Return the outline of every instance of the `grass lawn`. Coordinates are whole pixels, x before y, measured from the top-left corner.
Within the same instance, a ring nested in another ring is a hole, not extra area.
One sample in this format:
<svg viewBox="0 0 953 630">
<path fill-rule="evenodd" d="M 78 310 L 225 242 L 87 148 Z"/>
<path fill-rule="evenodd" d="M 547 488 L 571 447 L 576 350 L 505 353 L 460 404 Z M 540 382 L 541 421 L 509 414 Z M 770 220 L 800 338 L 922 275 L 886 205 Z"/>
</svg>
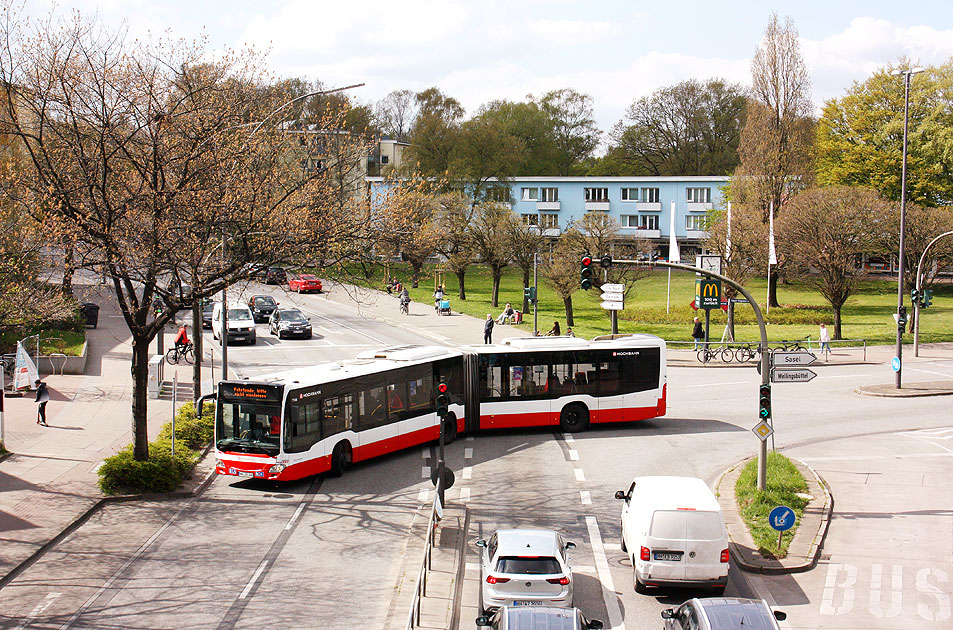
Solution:
<svg viewBox="0 0 953 630">
<path fill-rule="evenodd" d="M 809 501 L 796 493 L 807 493 L 807 483 L 796 467 L 789 459 L 777 452 L 769 452 L 766 465 L 766 475 L 765 492 L 757 491 L 757 457 L 750 460 L 743 469 L 736 484 L 735 494 L 741 515 L 762 555 L 766 557 L 775 557 L 782 558 L 786 556 L 788 547 L 798 527 L 804 509 Z M 769 526 L 768 515 L 772 509 L 782 505 L 794 509 L 797 518 L 794 526 L 782 534 L 780 551 L 778 545 L 778 532 Z"/>
<path fill-rule="evenodd" d="M 72 356 L 79 356 L 86 339 L 85 331 L 43 330 L 39 331 L 41 341 L 40 346 L 40 355 L 47 355 L 54 353 L 60 353 Z M 30 331 L 26 333 L 15 333 L 9 332 L 0 334 L 0 349 L 5 353 L 11 353 L 16 352 L 16 342 L 29 336 L 37 334 L 37 331 Z M 32 356 L 35 351 L 35 342 L 30 338 L 25 345 Z"/>
<path fill-rule="evenodd" d="M 667 270 L 657 270 L 635 283 L 627 295 L 625 309 L 619 312 L 619 333 L 651 333 L 671 341 L 691 341 L 692 319 L 697 314 L 703 318 L 704 311 L 695 311 L 688 305 L 694 300 L 695 276 L 689 272 L 672 271 L 670 305 L 666 313 Z M 847 339 L 866 339 L 868 344 L 890 344 L 896 341 L 896 325 L 892 315 L 896 312 L 897 290 L 896 278 L 866 280 L 842 308 L 842 338 Z M 769 341 L 818 338 L 818 324 L 824 322 L 833 334 L 833 311 L 817 291 L 801 282 L 779 285 L 779 302 L 783 305 L 767 314 Z M 523 287 L 519 271 L 511 266 L 505 270 L 501 283 L 499 306 L 490 307 L 492 280 L 488 266 L 474 265 L 468 271 L 466 278 L 466 301 L 460 300 L 457 278 L 451 274 L 444 274 L 447 295 L 453 311 L 484 319 L 488 312 L 497 317 L 507 301 L 519 310 L 522 303 Z M 922 312 L 921 343 L 953 341 L 953 284 L 934 287 L 934 305 Z M 573 294 L 574 333 L 582 338 L 611 332 L 609 316 L 600 306 L 600 292 L 580 290 Z M 557 319 L 565 332 L 566 316 L 562 301 L 541 277 L 538 294 L 538 330 L 544 334 Z M 410 265 L 391 264 L 391 274 L 407 285 L 414 301 L 432 304 L 436 266 L 424 267 L 418 289 L 410 288 Z M 736 308 L 736 340 L 757 342 L 759 335 L 752 308 L 740 303 Z M 750 280 L 745 287 L 759 302 L 763 313 L 767 282 L 764 278 Z M 710 337 L 720 340 L 726 317 L 723 310 L 712 310 Z M 377 277 L 368 280 L 367 287 L 383 288 L 385 272 L 379 269 Z M 520 328 L 533 330 L 533 314 L 530 308 Z M 904 340 L 912 345 L 913 335 L 907 334 Z"/>
</svg>

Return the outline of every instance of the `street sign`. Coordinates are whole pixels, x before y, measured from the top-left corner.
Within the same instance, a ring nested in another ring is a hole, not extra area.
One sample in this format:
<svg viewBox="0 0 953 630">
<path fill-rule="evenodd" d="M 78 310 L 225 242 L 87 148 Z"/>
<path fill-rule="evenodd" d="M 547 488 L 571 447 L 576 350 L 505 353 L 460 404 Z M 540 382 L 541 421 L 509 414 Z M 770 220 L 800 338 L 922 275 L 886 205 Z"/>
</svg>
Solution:
<svg viewBox="0 0 953 630">
<path fill-rule="evenodd" d="M 774 432 L 773 428 L 764 420 L 762 420 L 751 430 L 763 441 L 767 440 Z"/>
<path fill-rule="evenodd" d="M 750 302 L 747 299 L 743 298 L 732 298 L 730 299 L 731 303 L 740 304 L 746 304 Z"/>
<path fill-rule="evenodd" d="M 606 310 L 623 310 L 624 306 L 622 302 L 601 301 L 601 307 Z"/>
<path fill-rule="evenodd" d="M 619 293 L 623 293 L 625 290 L 625 284 L 611 284 L 607 283 L 600 286 L 601 290 L 605 292 Z"/>
<path fill-rule="evenodd" d="M 716 309 L 721 307 L 721 284 L 720 280 L 700 279 L 696 281 L 696 300 L 698 308 L 709 309 Z"/>
<path fill-rule="evenodd" d="M 785 369 L 776 369 L 771 370 L 771 381 L 776 383 L 779 382 L 808 382 L 817 376 L 812 370 L 805 368 L 799 369 L 795 368 Z"/>
<path fill-rule="evenodd" d="M 813 364 L 816 360 L 816 356 L 808 351 L 777 351 L 772 354 L 772 362 L 774 366 L 805 366 Z"/>
<path fill-rule="evenodd" d="M 622 293 L 613 293 L 603 292 L 601 295 L 601 299 L 606 301 L 613 302 L 624 302 L 624 297 Z"/>
<path fill-rule="evenodd" d="M 894 372 L 899 372 L 901 367 L 901 363 L 899 358 L 897 357 L 893 357 L 892 360 L 891 365 Z"/>
<path fill-rule="evenodd" d="M 786 506 L 777 506 L 770 511 L 769 516 L 769 523 L 771 527 L 777 531 L 781 532 L 789 530 L 795 524 L 796 516 L 794 510 Z"/>
</svg>

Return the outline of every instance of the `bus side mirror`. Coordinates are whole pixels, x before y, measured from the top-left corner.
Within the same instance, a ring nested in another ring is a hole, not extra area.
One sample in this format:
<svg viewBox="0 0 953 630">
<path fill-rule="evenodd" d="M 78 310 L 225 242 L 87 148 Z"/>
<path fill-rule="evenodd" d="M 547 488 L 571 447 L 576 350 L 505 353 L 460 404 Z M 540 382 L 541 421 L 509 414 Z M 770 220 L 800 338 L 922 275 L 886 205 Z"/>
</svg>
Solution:
<svg viewBox="0 0 953 630">
<path fill-rule="evenodd" d="M 481 616 L 476 618 L 475 622 L 476 626 L 481 627 L 486 627 L 490 626 L 490 621 L 488 616 Z"/>
<path fill-rule="evenodd" d="M 779 621 L 785 621 L 787 617 L 786 613 L 782 611 L 774 610 L 776 611 L 773 611 L 775 618 Z"/>
<path fill-rule="evenodd" d="M 602 630 L 604 626 L 601 620 L 594 619 L 589 621 L 588 626 L 589 630 Z"/>
<path fill-rule="evenodd" d="M 569 550 L 574 549 L 576 548 L 576 544 L 573 542 L 567 542 L 565 545 L 565 549 Z"/>
<path fill-rule="evenodd" d="M 615 499 L 621 500 L 625 500 L 627 499 L 625 491 L 620 490 L 615 493 Z"/>
<path fill-rule="evenodd" d="M 485 540 L 481 539 L 476 541 L 475 545 L 478 547 L 486 548 L 487 544 Z"/>
</svg>

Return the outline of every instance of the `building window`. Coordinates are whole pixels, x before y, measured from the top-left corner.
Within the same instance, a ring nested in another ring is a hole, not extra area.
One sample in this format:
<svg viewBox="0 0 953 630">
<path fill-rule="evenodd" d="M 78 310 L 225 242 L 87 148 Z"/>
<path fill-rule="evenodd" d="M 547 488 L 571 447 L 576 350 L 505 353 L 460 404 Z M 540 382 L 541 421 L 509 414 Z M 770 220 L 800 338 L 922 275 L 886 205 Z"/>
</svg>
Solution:
<svg viewBox="0 0 953 630">
<path fill-rule="evenodd" d="M 658 215 L 623 215 L 620 217 L 621 221 L 621 226 L 625 228 L 631 228 L 647 230 L 658 230 L 659 220 Z"/>
<path fill-rule="evenodd" d="M 381 155 L 381 160 L 380 158 L 381 164 L 388 164 L 389 162 L 389 156 L 387 155 Z"/>
<path fill-rule="evenodd" d="M 686 199 L 688 203 L 711 203 L 711 188 L 686 188 Z"/>
<path fill-rule="evenodd" d="M 553 187 L 551 188 L 540 188 L 541 195 L 539 200 L 543 202 L 558 202 L 558 188 Z"/>
<path fill-rule="evenodd" d="M 537 214 L 522 214 L 521 217 L 523 224 L 531 226 L 538 226 L 539 221 Z"/>
<path fill-rule="evenodd" d="M 585 196 L 585 201 L 603 202 L 608 200 L 608 188 L 584 188 Z"/>
<path fill-rule="evenodd" d="M 659 188 L 641 188 L 641 201 L 644 203 L 659 203 Z"/>
<path fill-rule="evenodd" d="M 545 229 L 555 229 L 559 227 L 558 220 L 558 215 L 554 214 L 539 214 L 540 222 L 540 226 Z"/>
<path fill-rule="evenodd" d="M 639 188 L 621 188 L 621 201 L 639 201 Z"/>
<path fill-rule="evenodd" d="M 539 201 L 539 189 L 534 187 L 530 188 L 525 188 L 525 186 L 522 190 L 522 195 L 521 197 L 523 201 Z"/>
<path fill-rule="evenodd" d="M 686 218 L 686 230 L 694 230 L 701 231 L 705 230 L 705 215 L 687 215 Z"/>
<path fill-rule="evenodd" d="M 511 200 L 510 195 L 510 189 L 505 186 L 493 186 L 488 189 L 487 193 L 487 197 L 489 200 L 503 203 L 510 203 Z"/>
</svg>

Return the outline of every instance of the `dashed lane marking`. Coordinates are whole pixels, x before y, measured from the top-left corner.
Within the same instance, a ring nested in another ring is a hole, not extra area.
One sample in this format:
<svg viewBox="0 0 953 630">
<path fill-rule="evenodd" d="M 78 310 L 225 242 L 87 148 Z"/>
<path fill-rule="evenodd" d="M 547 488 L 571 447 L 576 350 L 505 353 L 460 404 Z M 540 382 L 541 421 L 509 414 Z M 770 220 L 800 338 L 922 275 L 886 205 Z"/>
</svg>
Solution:
<svg viewBox="0 0 953 630">
<path fill-rule="evenodd" d="M 468 501 L 470 499 L 470 495 L 471 489 L 469 488 L 461 488 L 460 493 L 459 500 L 462 502 Z"/>
<path fill-rule="evenodd" d="M 586 480 L 585 475 L 583 469 L 577 468 L 575 468 L 574 471 L 576 480 L 581 482 Z"/>
<path fill-rule="evenodd" d="M 574 450 L 569 450 L 568 452 L 570 461 L 578 461 L 579 459 L 579 455 L 578 451 Z"/>
<path fill-rule="evenodd" d="M 462 469 L 462 479 L 466 479 L 467 480 L 472 478 L 472 467 L 468 466 Z"/>
<path fill-rule="evenodd" d="M 580 491 L 580 497 L 582 505 L 591 505 L 591 495 L 589 491 Z"/>
<path fill-rule="evenodd" d="M 429 479 L 431 475 L 431 467 L 429 466 L 423 466 L 422 469 L 421 477 L 425 479 Z"/>
<path fill-rule="evenodd" d="M 465 448 L 464 453 L 464 459 L 472 459 L 473 457 L 473 448 Z"/>
<path fill-rule="evenodd" d="M 625 626 L 619 603 L 619 599 L 616 594 L 597 521 L 595 517 L 587 516 L 586 521 L 596 568 L 596 572 L 602 587 L 602 593 L 609 619 L 609 627 L 615 630 L 624 630 Z"/>
</svg>

